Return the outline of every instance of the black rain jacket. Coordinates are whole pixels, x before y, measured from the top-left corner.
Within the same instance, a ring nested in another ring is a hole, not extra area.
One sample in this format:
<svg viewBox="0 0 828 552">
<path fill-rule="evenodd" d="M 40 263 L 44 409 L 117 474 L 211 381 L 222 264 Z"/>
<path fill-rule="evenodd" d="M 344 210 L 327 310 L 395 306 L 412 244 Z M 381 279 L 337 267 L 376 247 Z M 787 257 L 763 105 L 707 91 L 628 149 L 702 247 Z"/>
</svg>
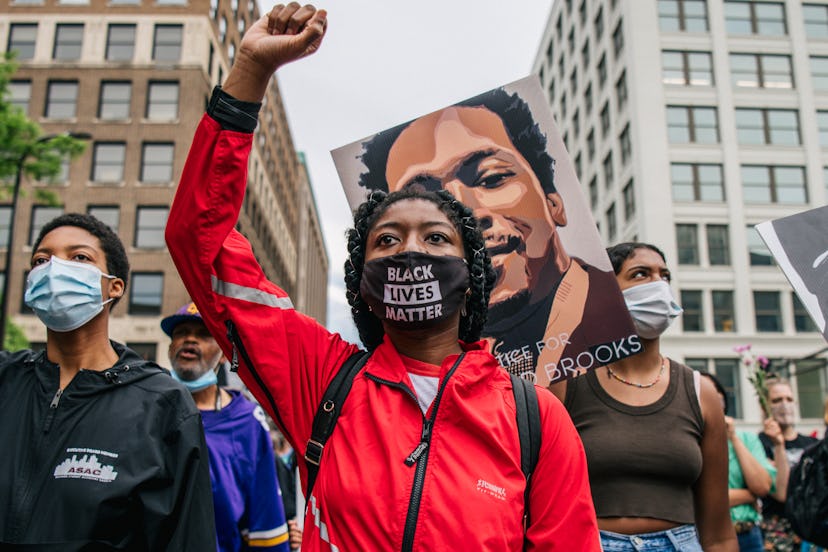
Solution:
<svg viewBox="0 0 828 552">
<path fill-rule="evenodd" d="M 170 377 L 167 371 L 122 345 L 111 342 L 120 358 L 114 366 L 104 371 L 81 370 L 62 392 L 58 392 L 59 370 L 41 351 L 0 352 L 0 549 L 29 550 L 143 550 L 214 551 L 216 544 L 208 458 L 200 415 L 189 392 Z"/>
</svg>

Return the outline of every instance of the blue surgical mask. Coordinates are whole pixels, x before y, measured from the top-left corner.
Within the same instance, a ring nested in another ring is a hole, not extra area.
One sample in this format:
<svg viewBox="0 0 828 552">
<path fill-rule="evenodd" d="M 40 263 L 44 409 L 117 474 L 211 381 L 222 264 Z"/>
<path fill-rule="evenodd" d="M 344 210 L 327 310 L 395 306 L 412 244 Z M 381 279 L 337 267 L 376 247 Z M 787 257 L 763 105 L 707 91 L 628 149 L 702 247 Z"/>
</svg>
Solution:
<svg viewBox="0 0 828 552">
<path fill-rule="evenodd" d="M 38 318 L 50 329 L 57 332 L 66 332 L 74 330 L 84 325 L 100 313 L 106 304 L 114 300 L 102 301 L 101 277 L 113 279 L 117 277 L 103 273 L 93 265 L 65 260 L 52 256 L 50 261 L 37 266 L 31 270 L 28 276 L 24 300 L 26 305 L 33 309 Z"/>
<path fill-rule="evenodd" d="M 181 383 L 192 393 L 197 392 L 217 384 L 217 374 L 215 370 L 210 370 L 195 380 L 183 380 L 174 369 L 170 371 L 170 372 L 173 379 Z"/>
</svg>

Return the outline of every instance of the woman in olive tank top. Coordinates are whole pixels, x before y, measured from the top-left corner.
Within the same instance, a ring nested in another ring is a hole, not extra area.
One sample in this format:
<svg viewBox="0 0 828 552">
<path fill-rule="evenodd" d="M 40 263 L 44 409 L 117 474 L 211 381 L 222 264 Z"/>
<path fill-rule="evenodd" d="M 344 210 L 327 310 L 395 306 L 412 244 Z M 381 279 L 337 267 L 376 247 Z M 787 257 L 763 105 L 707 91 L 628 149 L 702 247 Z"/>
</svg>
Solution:
<svg viewBox="0 0 828 552">
<path fill-rule="evenodd" d="M 583 441 L 587 457 L 591 488 L 604 552 L 630 552 L 645 549 L 649 552 L 734 552 L 738 551 L 736 536 L 729 519 L 727 486 L 728 462 L 725 422 L 714 385 L 685 366 L 660 355 L 659 337 L 682 311 L 673 298 L 669 285 L 670 273 L 663 253 L 650 243 L 622 243 L 607 249 L 644 352 L 549 387 L 564 402 Z"/>
</svg>

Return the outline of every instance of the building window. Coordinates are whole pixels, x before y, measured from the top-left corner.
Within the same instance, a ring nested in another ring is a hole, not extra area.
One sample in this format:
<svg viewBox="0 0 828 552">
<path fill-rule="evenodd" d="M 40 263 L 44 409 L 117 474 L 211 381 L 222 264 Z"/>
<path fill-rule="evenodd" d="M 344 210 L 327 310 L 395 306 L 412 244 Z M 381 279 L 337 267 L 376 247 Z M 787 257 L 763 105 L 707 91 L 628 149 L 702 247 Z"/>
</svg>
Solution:
<svg viewBox="0 0 828 552">
<path fill-rule="evenodd" d="M 800 414 L 802 418 L 822 419 L 824 412 L 824 397 L 828 396 L 828 362 L 823 358 L 814 358 L 805 360 L 796 360 L 796 367 L 797 391 Z"/>
<path fill-rule="evenodd" d="M 38 205 L 34 205 L 32 208 L 28 245 L 33 245 L 44 225 L 53 219 L 63 214 L 63 207 L 58 207 Z"/>
<path fill-rule="evenodd" d="M 571 54 L 574 52 L 575 48 L 575 30 L 573 27 L 568 34 L 568 39 L 569 53 Z"/>
<path fill-rule="evenodd" d="M 595 134 L 594 129 L 590 129 L 586 139 L 587 150 L 588 156 L 588 160 L 591 161 L 594 159 L 595 153 Z"/>
<path fill-rule="evenodd" d="M 619 137 L 619 144 L 621 152 L 621 156 L 622 164 L 626 166 L 626 165 L 631 158 L 631 147 L 630 128 L 628 123 L 622 131 Z"/>
<path fill-rule="evenodd" d="M 594 19 L 594 27 L 596 39 L 600 40 L 602 36 L 604 28 L 603 7 L 600 7 Z"/>
<path fill-rule="evenodd" d="M 590 59 L 590 45 L 588 39 L 584 44 L 581 50 L 582 64 L 584 71 L 588 71 Z"/>
<path fill-rule="evenodd" d="M 598 194 L 599 194 L 597 176 L 594 176 L 591 180 L 589 184 L 589 191 L 590 205 L 593 210 L 597 207 L 599 197 Z"/>
<path fill-rule="evenodd" d="M 578 85 L 577 70 L 577 66 L 573 68 L 573 69 L 570 75 L 570 87 L 573 98 L 576 94 Z"/>
<path fill-rule="evenodd" d="M 582 0 L 579 6 L 579 21 L 582 26 L 586 23 L 588 17 L 587 12 L 587 0 Z"/>
<path fill-rule="evenodd" d="M 84 28 L 84 24 L 56 24 L 53 52 L 53 59 L 63 61 L 79 60 L 81 56 Z"/>
<path fill-rule="evenodd" d="M 144 143 L 142 147 L 142 155 L 141 174 L 140 181 L 143 183 L 169 183 L 173 181 L 174 143 Z"/>
<path fill-rule="evenodd" d="M 769 36 L 786 35 L 786 23 L 783 3 L 778 3 L 732 0 L 726 0 L 724 6 L 727 33 L 740 35 L 749 34 L 756 34 Z"/>
<path fill-rule="evenodd" d="M 636 206 L 635 200 L 634 185 L 633 179 L 630 179 L 624 188 L 622 193 L 623 197 L 624 211 L 625 221 L 628 222 L 632 220 L 635 214 Z"/>
<path fill-rule="evenodd" d="M 10 205 L 0 205 L 0 249 L 7 249 L 9 246 L 9 234 L 11 214 L 12 209 Z M 1 285 L 0 289 L 2 289 Z"/>
<path fill-rule="evenodd" d="M 227 28 L 227 20 L 223 15 L 218 22 L 219 32 L 219 40 L 221 43 L 225 43 Z"/>
<path fill-rule="evenodd" d="M 559 102 L 561 113 L 561 119 L 565 119 L 567 115 L 567 103 L 566 94 L 565 92 L 561 94 L 560 104 Z"/>
<path fill-rule="evenodd" d="M 179 82 L 150 82 L 149 84 L 146 111 L 146 115 L 147 119 L 156 120 L 175 120 L 178 116 L 179 90 Z"/>
<path fill-rule="evenodd" d="M 576 175 L 579 180 L 581 179 L 582 173 L 582 159 L 580 151 L 576 156 L 574 160 L 574 166 Z"/>
<path fill-rule="evenodd" d="M 119 183 L 123 181 L 126 146 L 124 142 L 99 142 L 94 145 L 93 150 L 92 177 L 92 182 L 111 183 Z"/>
<path fill-rule="evenodd" d="M 605 157 L 602 162 L 605 182 L 605 187 L 608 188 L 612 185 L 614 178 L 614 171 L 613 156 L 611 150 Z"/>
<path fill-rule="evenodd" d="M 35 51 L 36 38 L 37 34 L 37 23 L 12 23 L 9 27 L 9 35 L 7 49 L 8 52 L 17 51 L 16 61 L 24 61 L 33 59 Z"/>
<path fill-rule="evenodd" d="M 626 71 L 624 71 L 616 82 L 615 88 L 616 92 L 617 107 L 620 112 L 626 104 L 628 97 L 628 92 L 626 80 Z"/>
<path fill-rule="evenodd" d="M 580 132 L 580 118 L 579 111 L 580 110 L 576 109 L 573 114 L 572 121 L 572 128 L 575 139 L 579 138 Z"/>
<path fill-rule="evenodd" d="M 684 311 L 682 315 L 683 329 L 686 332 L 699 332 L 704 331 L 704 321 L 702 299 L 702 292 L 699 290 L 681 290 L 680 294 L 682 307 Z"/>
<path fill-rule="evenodd" d="M 821 39 L 828 38 L 828 5 L 816 4 L 803 4 L 802 8 L 804 23 L 806 34 L 809 38 L 814 38 Z"/>
<path fill-rule="evenodd" d="M 101 84 L 98 117 L 104 120 L 124 120 L 129 118 L 130 114 L 131 90 L 132 83 L 119 81 L 103 81 Z"/>
<path fill-rule="evenodd" d="M 739 361 L 736 359 L 714 359 L 715 373 L 717 378 L 726 391 L 727 413 L 735 418 L 742 418 L 742 409 L 740 383 L 741 379 L 739 373 Z"/>
<path fill-rule="evenodd" d="M 119 233 L 120 211 L 118 206 L 89 205 L 87 208 L 87 213 L 93 216 L 108 226 L 113 232 Z"/>
<path fill-rule="evenodd" d="M 163 281 L 164 277 L 163 273 L 141 272 L 142 273 L 135 272 L 132 276 L 130 284 L 130 301 L 128 310 L 130 315 L 160 315 L 163 301 Z"/>
<path fill-rule="evenodd" d="M 785 55 L 751 54 L 738 53 L 729 55 L 731 78 L 732 84 L 736 87 L 761 88 L 789 89 L 793 88 L 793 77 L 790 56 Z"/>
<path fill-rule="evenodd" d="M 667 106 L 668 140 L 672 143 L 699 143 L 710 144 L 719 142 L 717 118 L 717 111 L 715 107 L 673 106 Z"/>
<path fill-rule="evenodd" d="M 698 32 L 704 32 L 708 30 L 708 26 L 706 4 L 705 0 L 658 0 L 659 27 L 662 32 L 673 32 L 677 31 Z"/>
<path fill-rule="evenodd" d="M 48 84 L 48 90 L 46 104 L 45 117 L 55 119 L 72 119 L 76 117 L 76 112 L 78 93 L 78 81 L 50 81 Z"/>
<path fill-rule="evenodd" d="M 819 135 L 819 142 L 821 147 L 828 147 L 828 111 L 817 111 L 817 120 Z"/>
<path fill-rule="evenodd" d="M 680 265 L 699 265 L 698 229 L 696 224 L 676 224 L 676 238 L 678 249 L 678 261 Z"/>
<path fill-rule="evenodd" d="M 760 332 L 782 332 L 783 328 L 781 315 L 780 294 L 776 291 L 753 291 L 756 330 Z"/>
<path fill-rule="evenodd" d="M 171 61 L 178 62 L 181 56 L 183 25 L 156 25 L 154 33 L 153 52 L 152 60 L 157 61 Z"/>
<path fill-rule="evenodd" d="M 132 24 L 109 24 L 108 29 L 106 52 L 106 59 L 109 61 L 131 61 L 133 58 L 135 43 L 136 25 Z"/>
<path fill-rule="evenodd" d="M 623 26 L 622 25 L 623 21 L 619 21 L 612 35 L 614 55 L 617 60 L 623 50 L 624 46 Z"/>
<path fill-rule="evenodd" d="M 714 325 L 714 330 L 718 332 L 736 332 L 734 300 L 733 291 L 727 290 L 712 290 L 713 319 Z"/>
<path fill-rule="evenodd" d="M 797 110 L 738 108 L 735 112 L 738 139 L 740 144 L 747 145 L 800 145 L 800 133 L 798 121 L 798 114 Z"/>
<path fill-rule="evenodd" d="M 795 292 L 791 294 L 795 330 L 798 332 L 814 332 L 819 331 L 804 305 Z"/>
<path fill-rule="evenodd" d="M 606 211 L 607 237 L 610 242 L 614 241 L 617 229 L 617 225 L 615 209 L 615 204 L 612 204 Z"/>
<path fill-rule="evenodd" d="M 715 225 L 711 224 L 706 226 L 708 256 L 709 264 L 715 266 L 730 265 L 728 227 L 727 225 Z"/>
<path fill-rule="evenodd" d="M 607 79 L 607 74 L 606 57 L 603 53 L 597 65 L 597 72 L 599 84 L 602 89 Z"/>
<path fill-rule="evenodd" d="M 168 207 L 154 207 L 138 206 L 137 211 L 135 238 L 135 246 L 139 248 L 165 248 L 164 231 L 167 220 L 169 209 Z"/>
<path fill-rule="evenodd" d="M 48 184 L 56 184 L 69 182 L 69 174 L 70 162 L 67 156 L 61 160 L 59 170 L 55 175 L 49 176 L 45 175 L 37 180 L 38 182 Z"/>
<path fill-rule="evenodd" d="M 828 57 L 815 56 L 811 56 L 810 59 L 812 82 L 814 89 L 819 90 L 828 90 Z"/>
<path fill-rule="evenodd" d="M 707 52 L 662 51 L 662 83 L 669 85 L 700 86 L 711 86 L 713 82 L 713 77 L 711 55 Z"/>
<path fill-rule="evenodd" d="M 586 115 L 590 116 L 593 105 L 593 99 L 591 83 L 590 83 L 585 90 L 584 95 L 584 103 Z"/>
<path fill-rule="evenodd" d="M 807 203 L 807 192 L 805 182 L 805 173 L 803 167 L 789 166 L 742 165 L 741 170 L 744 202 L 748 203 L 761 204 L 773 203 L 790 204 L 798 204 Z"/>
<path fill-rule="evenodd" d="M 773 257 L 759 233 L 756 231 L 755 226 L 747 226 L 747 243 L 750 266 L 771 266 L 775 264 Z"/>
<path fill-rule="evenodd" d="M 134 351 L 142 358 L 147 361 L 156 362 L 157 347 L 157 343 L 143 343 L 127 342 L 126 346 Z M 168 0 L 159 0 L 157 4 L 164 4 L 168 5 L 174 3 Z"/>
<path fill-rule="evenodd" d="M 601 126 L 602 134 L 602 138 L 606 138 L 609 132 L 610 128 L 610 119 L 609 104 L 607 101 L 602 108 L 600 115 Z"/>
<path fill-rule="evenodd" d="M 28 114 L 29 106 L 29 101 L 31 96 L 32 86 L 31 81 L 26 80 L 24 81 L 11 81 L 8 86 L 8 98 L 10 105 L 19 108 L 24 114 Z"/>
</svg>

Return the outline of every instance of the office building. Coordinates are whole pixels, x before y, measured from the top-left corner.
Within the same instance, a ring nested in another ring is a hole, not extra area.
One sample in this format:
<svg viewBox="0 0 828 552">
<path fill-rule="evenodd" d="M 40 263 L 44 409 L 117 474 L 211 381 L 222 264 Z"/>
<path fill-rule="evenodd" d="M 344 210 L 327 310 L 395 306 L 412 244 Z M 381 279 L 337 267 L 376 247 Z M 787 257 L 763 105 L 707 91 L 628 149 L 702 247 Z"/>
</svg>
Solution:
<svg viewBox="0 0 828 552">
<path fill-rule="evenodd" d="M 814 0 L 555 0 L 534 64 L 542 82 L 602 238 L 607 245 L 625 241 L 650 241 L 663 249 L 673 273 L 673 290 L 686 312 L 661 341 L 665 353 L 695 368 L 714 371 L 730 391 L 734 415 L 747 425 L 761 423 L 761 413 L 745 367 L 733 347 L 751 344 L 753 353 L 771 358 L 772 368 L 792 377 L 805 428 L 822 428 L 823 399 L 828 395 L 827 345 L 753 227 L 758 223 L 827 204 L 828 194 L 828 2 Z"/>
<path fill-rule="evenodd" d="M 24 177 L 15 226 L 9 300 L 11 318 L 37 347 L 45 341 L 45 329 L 21 302 L 32 242 L 42 224 L 62 212 L 91 212 L 115 229 L 125 243 L 132 267 L 127 295 L 113 310 L 110 335 L 166 365 L 168 338 L 160 331 L 159 320 L 189 300 L 166 249 L 163 235 L 168 213 L 196 125 L 201 118 L 214 85 L 223 82 L 244 32 L 260 15 L 256 1 L 219 0 L 0 0 L 0 49 L 16 51 L 19 67 L 10 85 L 10 99 L 42 127 L 44 136 L 68 131 L 91 134 L 86 153 L 65 166 L 63 173 L 51 182 L 34 182 Z M 262 108 L 249 165 L 248 189 L 237 227 L 249 240 L 268 278 L 282 286 L 300 309 L 325 324 L 328 260 L 305 164 L 294 148 L 277 82 L 272 80 Z M 8 232 L 11 202 L 0 203 L 0 237 Z M 51 192 L 55 205 L 44 203 L 42 191 Z"/>
</svg>

